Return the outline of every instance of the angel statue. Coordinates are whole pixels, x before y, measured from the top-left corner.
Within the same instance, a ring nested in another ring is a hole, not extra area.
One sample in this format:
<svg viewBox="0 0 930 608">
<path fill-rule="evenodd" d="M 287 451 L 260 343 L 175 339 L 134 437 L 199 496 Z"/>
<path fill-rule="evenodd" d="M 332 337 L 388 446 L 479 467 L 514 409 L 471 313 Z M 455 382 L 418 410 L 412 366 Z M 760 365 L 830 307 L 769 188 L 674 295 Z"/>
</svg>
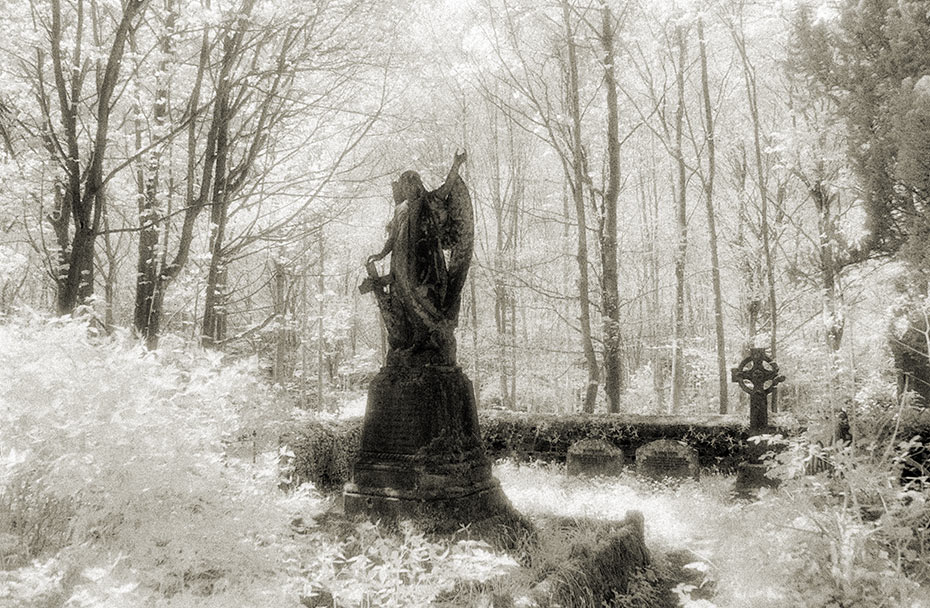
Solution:
<svg viewBox="0 0 930 608">
<path fill-rule="evenodd" d="M 387 227 L 388 237 L 381 251 L 367 259 L 366 268 L 368 275 L 359 288 L 362 293 L 373 292 L 386 326 L 389 346 L 387 365 L 455 365 L 455 345 L 454 330 L 457 324 L 461 293 L 473 254 L 474 226 L 472 204 L 467 187 L 459 174 L 459 169 L 466 159 L 466 152 L 455 154 L 451 168 L 443 184 L 437 190 L 427 191 L 416 171 L 406 171 L 392 184 L 395 212 Z M 389 273 L 380 276 L 375 263 L 385 257 L 391 255 Z"/>
</svg>

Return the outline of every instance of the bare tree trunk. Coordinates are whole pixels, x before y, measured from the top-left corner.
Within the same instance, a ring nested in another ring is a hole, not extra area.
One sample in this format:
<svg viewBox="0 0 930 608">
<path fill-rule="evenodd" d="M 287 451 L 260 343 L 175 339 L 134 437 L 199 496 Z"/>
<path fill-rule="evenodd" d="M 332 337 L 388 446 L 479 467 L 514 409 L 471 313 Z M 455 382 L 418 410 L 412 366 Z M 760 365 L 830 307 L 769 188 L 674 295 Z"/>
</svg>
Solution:
<svg viewBox="0 0 930 608">
<path fill-rule="evenodd" d="M 216 140 L 215 176 L 211 210 L 210 259 L 206 288 L 201 342 L 204 347 L 213 347 L 226 338 L 226 313 L 225 309 L 227 268 L 223 248 L 227 216 L 228 194 L 227 190 L 228 176 L 226 165 L 229 148 L 228 136 L 230 113 L 227 99 L 217 101 L 218 115 L 218 124 Z"/>
<path fill-rule="evenodd" d="M 565 29 L 568 54 L 568 91 L 569 107 L 572 123 L 572 165 L 573 173 L 570 184 L 575 205 L 578 234 L 577 261 L 579 268 L 579 277 L 578 281 L 582 345 L 586 362 L 588 377 L 583 405 L 583 412 L 590 413 L 594 412 L 600 374 L 591 336 L 586 215 L 584 201 L 584 163 L 581 130 L 581 113 L 579 97 L 578 70 L 574 37 L 567 0 L 562 0 L 562 13 Z"/>
<path fill-rule="evenodd" d="M 665 360 L 660 342 L 660 332 L 657 321 L 662 317 L 659 304 L 659 263 L 657 247 L 658 237 L 658 214 L 659 200 L 653 164 L 650 182 L 652 189 L 648 186 L 645 174 L 640 172 L 639 181 L 643 233 L 643 241 L 646 247 L 645 282 L 644 313 L 640 324 L 646 326 L 642 332 L 648 339 L 649 357 L 653 375 L 653 389 L 657 405 L 662 408 L 665 403 L 664 374 Z"/>
<path fill-rule="evenodd" d="M 602 30 L 600 38 L 604 53 L 605 78 L 607 109 L 607 123 L 608 183 L 604 195 L 602 216 L 599 223 L 600 248 L 602 267 L 602 305 L 603 309 L 605 386 L 608 412 L 617 413 L 620 409 L 620 396 L 622 388 L 621 348 L 617 247 L 617 207 L 620 185 L 620 159 L 619 116 L 615 67 L 613 17 L 609 7 L 605 4 L 602 10 Z"/>
<path fill-rule="evenodd" d="M 509 319 L 511 292 L 505 276 L 507 271 L 505 264 L 507 260 L 506 213 L 502 184 L 503 178 L 501 168 L 497 113 L 492 115 L 491 127 L 491 150 L 490 159 L 492 164 L 491 187 L 492 204 L 495 220 L 495 242 L 493 268 L 494 315 L 495 319 L 500 398 L 502 407 L 512 409 L 514 404 L 509 389 L 510 382 L 509 365 Z"/>
<path fill-rule="evenodd" d="M 319 273 L 318 278 L 318 307 L 317 340 L 318 345 L 317 354 L 317 408 L 322 412 L 324 403 L 323 376 L 324 354 L 324 345 L 323 322 L 325 310 L 325 282 L 324 277 L 325 259 L 324 236 L 322 228 L 320 228 L 318 238 Z"/>
<path fill-rule="evenodd" d="M 472 339 L 473 351 L 473 371 L 475 391 L 476 407 L 480 407 L 481 377 L 479 363 L 478 317 L 475 281 L 475 272 L 469 273 L 469 283 L 471 306 Z M 383 330 L 382 332 L 382 342 L 383 340 Z"/>
<path fill-rule="evenodd" d="M 708 168 L 704 186 L 704 193 L 708 227 L 714 307 L 718 377 L 719 413 L 726 414 L 728 410 L 728 384 L 723 317 L 723 311 L 715 213 L 713 198 L 716 169 L 714 120 L 712 112 L 703 21 L 700 17 L 697 22 L 701 70 L 702 91 L 705 119 L 705 136 L 707 148 Z"/>
<path fill-rule="evenodd" d="M 119 262 L 116 250 L 113 245 L 109 225 L 107 210 L 104 208 L 102 224 L 104 232 L 104 253 L 107 264 L 104 279 L 105 304 L 104 321 L 105 326 L 108 333 L 112 332 L 115 324 L 114 313 L 115 302 L 117 290 L 117 282 Z"/>
<path fill-rule="evenodd" d="M 768 218 L 768 206 L 769 200 L 767 179 L 762 151 L 761 120 L 758 107 L 757 81 L 754 68 L 748 56 L 744 34 L 741 21 L 738 29 L 734 24 L 731 28 L 731 33 L 739 51 L 743 66 L 744 82 L 753 130 L 753 138 L 754 156 L 760 200 L 760 228 L 767 284 L 770 328 L 769 342 L 770 354 L 773 360 L 776 356 L 777 339 L 777 305 L 775 289 L 774 260 L 770 242 L 770 232 Z M 777 411 L 777 388 L 771 393 L 770 402 L 773 412 Z"/>
<path fill-rule="evenodd" d="M 525 189 L 525 150 L 517 147 L 513 127 L 511 123 L 509 130 L 510 163 L 512 168 L 512 190 L 510 198 L 510 219 L 507 240 L 509 254 L 508 265 L 511 273 L 515 273 L 517 269 L 518 249 L 520 244 L 519 233 L 521 217 L 521 210 Z M 518 367 L 517 356 L 517 289 L 511 284 L 510 293 L 510 396 L 514 408 L 518 405 L 517 386 Z"/>
<path fill-rule="evenodd" d="M 71 191 L 65 183 L 56 182 L 54 186 L 54 204 L 53 211 L 47 217 L 55 235 L 56 246 L 55 263 L 56 307 L 58 314 L 68 314 L 67 305 L 64 299 L 67 269 L 70 258 L 70 241 L 71 205 L 70 201 Z"/>
<path fill-rule="evenodd" d="M 309 370 L 307 346 L 309 334 L 309 325 L 308 321 L 309 317 L 308 292 L 308 266 L 304 264 L 300 279 L 300 348 L 301 364 L 300 387 L 300 404 L 303 409 L 308 408 L 309 400 L 307 386 L 307 379 L 309 375 Z M 357 297 L 358 290 L 353 290 Z M 357 310 L 357 298 L 356 299 L 356 312 Z"/>
<path fill-rule="evenodd" d="M 684 73 L 687 56 L 686 42 L 682 25 L 675 27 L 675 35 L 678 48 L 678 60 L 676 68 L 677 96 L 677 105 L 675 117 L 675 138 L 674 151 L 677 165 L 676 220 L 677 231 L 675 265 L 676 290 L 674 309 L 674 320 L 672 346 L 672 372 L 671 411 L 676 413 L 680 410 L 684 385 L 682 346 L 684 336 L 685 268 L 687 248 L 686 169 L 682 146 L 684 110 Z"/>
<path fill-rule="evenodd" d="M 282 385 L 286 377 L 286 343 L 287 339 L 286 322 L 287 307 L 285 294 L 286 290 L 286 279 L 284 265 L 280 260 L 275 260 L 273 272 L 272 297 L 273 314 L 275 315 L 275 356 L 273 364 L 273 382 Z"/>
<path fill-rule="evenodd" d="M 134 0 L 126 3 L 108 53 L 103 76 L 99 79 L 95 105 L 95 124 L 88 165 L 82 172 L 80 164 L 80 133 L 77 116 L 85 72 L 82 58 L 81 41 L 83 37 L 84 0 L 77 0 L 76 7 L 75 45 L 71 57 L 71 66 L 64 66 L 65 55 L 62 49 L 62 20 L 60 0 L 52 0 L 50 29 L 51 55 L 67 156 L 64 163 L 66 169 L 68 194 L 74 226 L 65 276 L 59 284 L 58 308 L 60 313 L 67 314 L 91 298 L 94 288 L 94 260 L 95 238 L 100 233 L 103 207 L 104 163 L 109 136 L 109 122 L 111 110 L 111 100 L 117 85 L 126 42 L 134 19 L 146 10 L 147 0 Z"/>
<path fill-rule="evenodd" d="M 164 289 L 169 281 L 163 275 L 167 250 L 164 217 L 167 211 L 159 208 L 158 194 L 161 163 L 161 147 L 155 147 L 151 152 L 140 160 L 137 172 L 137 187 L 140 230 L 139 234 L 134 315 L 134 327 L 150 349 L 157 347 L 160 326 Z M 170 93 L 170 84 L 167 77 L 168 59 L 172 51 L 171 35 L 176 19 L 176 12 L 171 11 L 166 19 L 165 30 L 158 44 L 163 55 L 156 78 L 156 90 L 152 115 L 157 136 L 168 122 L 168 101 Z M 143 149 L 142 133 L 143 125 L 137 108 L 135 124 L 135 137 L 136 149 Z"/>
<path fill-rule="evenodd" d="M 811 191 L 818 213 L 819 251 L 823 300 L 823 319 L 825 334 L 825 342 L 829 350 L 835 355 L 840 349 L 845 325 L 845 321 L 840 309 L 837 287 L 838 269 L 834 248 L 836 243 L 836 224 L 832 212 L 832 205 L 837 195 L 829 194 L 821 176 L 819 175 Z"/>
<path fill-rule="evenodd" d="M 731 162 L 738 192 L 737 231 L 734 243 L 740 261 L 739 265 L 742 277 L 741 288 L 741 309 L 748 339 L 744 354 L 748 354 L 748 348 L 754 345 L 755 337 L 758 331 L 758 320 L 761 307 L 761 288 L 759 284 L 761 272 L 758 262 L 755 258 L 755 248 L 749 241 L 749 235 L 753 230 L 747 207 L 748 197 L 747 185 L 748 177 L 748 163 L 744 146 L 740 143 L 739 152 L 732 157 Z"/>
</svg>

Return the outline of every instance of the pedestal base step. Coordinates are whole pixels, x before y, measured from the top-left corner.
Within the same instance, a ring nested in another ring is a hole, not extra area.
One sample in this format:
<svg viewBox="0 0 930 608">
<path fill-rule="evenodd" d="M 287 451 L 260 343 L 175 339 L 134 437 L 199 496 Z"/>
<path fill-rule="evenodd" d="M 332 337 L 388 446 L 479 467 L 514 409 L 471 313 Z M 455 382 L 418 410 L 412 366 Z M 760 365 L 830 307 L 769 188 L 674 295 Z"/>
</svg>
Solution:
<svg viewBox="0 0 930 608">
<path fill-rule="evenodd" d="M 438 532 L 452 532 L 467 524 L 497 516 L 502 512 L 512 509 L 495 479 L 491 482 L 466 494 L 457 493 L 446 497 L 417 498 L 412 493 L 394 492 L 390 490 L 360 488 L 354 484 L 347 484 L 344 494 L 344 510 L 347 517 L 365 516 L 371 519 L 391 520 L 414 519 L 429 522 L 428 528 Z"/>
</svg>

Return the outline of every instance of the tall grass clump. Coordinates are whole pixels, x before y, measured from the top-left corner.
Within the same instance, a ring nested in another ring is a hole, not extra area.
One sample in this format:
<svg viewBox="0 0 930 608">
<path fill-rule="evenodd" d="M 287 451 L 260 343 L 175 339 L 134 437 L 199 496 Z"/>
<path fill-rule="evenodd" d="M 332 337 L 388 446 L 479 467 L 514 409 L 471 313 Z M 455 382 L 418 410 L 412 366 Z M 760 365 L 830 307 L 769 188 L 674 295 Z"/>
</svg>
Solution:
<svg viewBox="0 0 930 608">
<path fill-rule="evenodd" d="M 149 353 L 128 338 L 95 337 L 81 321 L 19 319 L 0 326 L 0 584 L 0 600 L 13 600 L 16 605 L 141 605 L 153 597 L 170 598 L 179 606 L 197 597 L 236 597 L 254 606 L 296 603 L 295 583 L 283 580 L 292 554 L 290 520 L 303 511 L 309 519 L 322 502 L 305 491 L 285 496 L 278 491 L 274 454 L 256 457 L 254 463 L 225 458 L 224 444 L 256 429 L 275 407 L 273 397 L 249 371 L 249 362 L 222 365 L 218 355 L 181 347 Z"/>
</svg>

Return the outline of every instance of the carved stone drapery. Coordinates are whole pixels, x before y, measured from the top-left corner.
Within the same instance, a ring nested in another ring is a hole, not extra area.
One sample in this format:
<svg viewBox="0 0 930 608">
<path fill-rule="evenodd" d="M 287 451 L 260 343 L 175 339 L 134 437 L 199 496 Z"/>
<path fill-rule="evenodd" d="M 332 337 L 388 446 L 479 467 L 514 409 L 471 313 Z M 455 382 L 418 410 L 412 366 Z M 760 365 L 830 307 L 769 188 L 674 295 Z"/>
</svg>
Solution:
<svg viewBox="0 0 930 608">
<path fill-rule="evenodd" d="M 456 359 L 454 331 L 457 325 L 462 292 L 473 253 L 474 225 L 472 205 L 467 186 L 458 174 L 458 167 L 465 157 L 459 154 L 446 181 L 438 190 L 426 191 L 417 172 L 406 171 L 392 187 L 397 209 L 389 227 L 390 233 L 385 249 L 379 254 L 371 257 L 366 265 L 369 276 L 360 288 L 363 293 L 373 291 L 386 326 L 389 346 L 388 365 L 398 364 L 417 365 L 454 365 Z M 373 262 L 384 257 L 391 253 L 390 272 L 384 276 L 379 275 Z"/>
</svg>

